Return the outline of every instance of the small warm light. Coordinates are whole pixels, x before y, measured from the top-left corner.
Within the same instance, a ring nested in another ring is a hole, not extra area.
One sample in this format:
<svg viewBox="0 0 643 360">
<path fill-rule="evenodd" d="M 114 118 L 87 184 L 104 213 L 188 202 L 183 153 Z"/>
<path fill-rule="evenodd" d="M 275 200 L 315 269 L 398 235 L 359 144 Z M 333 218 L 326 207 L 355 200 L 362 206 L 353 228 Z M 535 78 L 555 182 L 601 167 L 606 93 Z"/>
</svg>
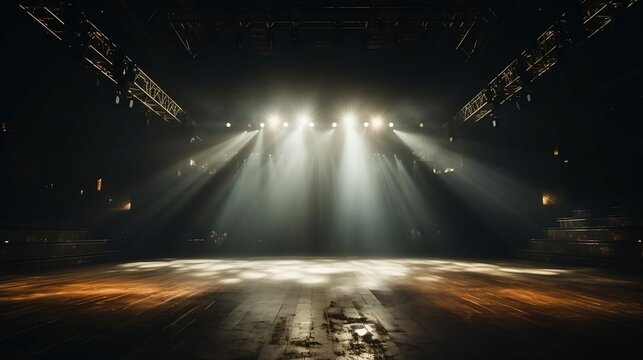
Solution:
<svg viewBox="0 0 643 360">
<path fill-rule="evenodd" d="M 196 164 L 195 160 L 191 159 L 189 161 L 189 166 L 192 167 L 196 166 Z"/>
<path fill-rule="evenodd" d="M 284 128 L 286 128 L 290 125 L 289 124 L 288 122 L 284 122 L 283 125 Z"/>
<path fill-rule="evenodd" d="M 444 173 L 454 172 L 456 170 L 453 168 L 446 168 L 444 171 Z"/>
<path fill-rule="evenodd" d="M 453 142 L 453 137 L 450 137 L 449 140 L 449 142 Z"/>
<path fill-rule="evenodd" d="M 80 189 L 80 195 L 83 196 L 84 194 L 84 189 Z"/>
<path fill-rule="evenodd" d="M 266 125 L 262 122 L 259 124 L 260 128 L 264 128 L 265 126 Z"/>
<path fill-rule="evenodd" d="M 316 125 L 315 124 L 314 122 L 310 122 L 309 125 L 310 128 L 312 128 Z"/>
<path fill-rule="evenodd" d="M 224 125 L 228 128 L 232 127 L 231 126 L 231 123 L 229 122 L 228 122 Z"/>
<path fill-rule="evenodd" d="M 497 123 L 495 119 L 493 120 L 492 121 L 492 127 L 494 127 L 494 129 L 497 125 Z"/>
<path fill-rule="evenodd" d="M 393 122 L 389 122 L 388 125 L 391 129 L 392 128 L 394 127 L 394 123 Z"/>
<path fill-rule="evenodd" d="M 127 203 L 123 205 L 120 209 L 121 210 L 126 211 L 130 211 L 132 209 L 132 205 L 131 202 L 127 202 Z"/>
<path fill-rule="evenodd" d="M 334 128 L 335 128 L 339 125 L 335 122 L 334 122 L 330 125 Z"/>
<path fill-rule="evenodd" d="M 569 163 L 569 161 L 570 160 L 566 159 L 563 161 L 565 164 Z"/>
<path fill-rule="evenodd" d="M 368 126 L 369 128 L 369 123 L 368 122 L 364 122 L 363 125 L 363 126 L 367 128 Z"/>
<path fill-rule="evenodd" d="M 102 178 L 98 178 L 100 179 L 97 179 L 96 185 L 96 189 L 98 192 L 102 191 Z"/>
<path fill-rule="evenodd" d="M 557 203 L 557 199 L 553 194 L 549 193 L 543 193 L 542 196 L 542 205 L 544 206 L 553 205 Z"/>
<path fill-rule="evenodd" d="M 424 123 L 420 123 L 419 126 L 421 128 L 425 127 L 424 126 Z"/>
<path fill-rule="evenodd" d="M 559 152 L 558 148 L 554 148 L 553 152 L 553 156 L 555 157 L 559 156 Z"/>
</svg>

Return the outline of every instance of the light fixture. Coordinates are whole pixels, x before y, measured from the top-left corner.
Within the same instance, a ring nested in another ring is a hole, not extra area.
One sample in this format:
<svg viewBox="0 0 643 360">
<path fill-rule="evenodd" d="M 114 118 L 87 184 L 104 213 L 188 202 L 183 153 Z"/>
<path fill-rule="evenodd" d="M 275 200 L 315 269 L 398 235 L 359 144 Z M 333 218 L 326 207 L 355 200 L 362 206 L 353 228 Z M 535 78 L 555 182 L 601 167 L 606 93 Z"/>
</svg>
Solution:
<svg viewBox="0 0 643 360">
<path fill-rule="evenodd" d="M 419 125 L 420 128 L 423 128 L 424 127 L 424 123 L 421 122 Z"/>
<path fill-rule="evenodd" d="M 289 124 L 288 122 L 284 122 L 283 125 L 284 128 L 286 128 L 290 125 Z"/>
<path fill-rule="evenodd" d="M 389 122 L 388 125 L 391 129 L 392 128 L 394 127 L 394 123 L 393 122 Z"/>
<path fill-rule="evenodd" d="M 334 122 L 330 125 L 334 128 L 335 128 L 339 125 L 335 122 Z"/>
<path fill-rule="evenodd" d="M 279 117 L 277 114 L 273 114 L 268 117 L 268 122 L 271 127 L 276 127 L 279 123 Z"/>
<path fill-rule="evenodd" d="M 224 125 L 228 128 L 232 127 L 231 126 L 231 123 L 229 122 L 228 122 Z"/>
<path fill-rule="evenodd" d="M 343 115 L 342 120 L 343 120 L 345 124 L 350 125 L 355 121 L 355 115 L 352 113 L 347 113 Z"/>
<path fill-rule="evenodd" d="M 373 117 L 371 122 L 375 128 L 377 128 L 381 127 L 383 125 L 383 121 L 382 121 L 381 117 L 377 116 L 379 117 Z"/>
<path fill-rule="evenodd" d="M 303 112 L 299 114 L 297 118 L 299 123 L 301 124 L 305 124 L 306 122 L 310 122 L 310 117 L 307 113 L 303 113 Z"/>
<path fill-rule="evenodd" d="M 265 126 L 266 125 L 262 122 L 259 124 L 260 128 L 264 128 Z"/>
<path fill-rule="evenodd" d="M 363 125 L 363 126 L 367 128 L 368 126 L 369 128 L 369 123 L 368 122 L 364 122 Z"/>
<path fill-rule="evenodd" d="M 310 122 L 309 125 L 310 128 L 312 128 L 316 125 L 315 124 L 314 122 Z"/>
</svg>

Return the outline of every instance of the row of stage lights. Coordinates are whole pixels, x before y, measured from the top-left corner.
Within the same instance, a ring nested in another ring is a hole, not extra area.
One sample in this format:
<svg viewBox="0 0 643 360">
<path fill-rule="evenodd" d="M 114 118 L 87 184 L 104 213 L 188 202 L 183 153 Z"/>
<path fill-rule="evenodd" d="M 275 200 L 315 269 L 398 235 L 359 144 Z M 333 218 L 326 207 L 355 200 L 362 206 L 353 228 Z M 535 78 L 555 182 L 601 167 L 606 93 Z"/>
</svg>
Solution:
<svg viewBox="0 0 643 360">
<path fill-rule="evenodd" d="M 259 123 L 259 128 L 262 129 L 266 127 L 277 128 L 281 123 L 281 127 L 286 128 L 290 127 L 290 123 L 285 121 L 281 121 L 278 115 L 272 115 L 268 117 L 267 123 L 263 122 Z M 369 121 L 362 122 L 362 126 L 365 128 L 373 127 L 374 128 L 383 128 L 385 125 L 393 129 L 395 125 L 393 121 L 386 124 L 381 117 L 374 117 Z M 315 122 L 310 120 L 310 117 L 302 114 L 297 121 L 301 124 L 308 124 L 308 127 L 313 128 L 317 125 Z M 350 126 L 356 122 L 356 119 L 354 115 L 349 114 L 344 116 L 342 119 L 342 123 L 346 126 Z M 336 128 L 341 124 L 337 122 L 332 122 L 330 127 Z M 232 123 L 226 121 L 225 125 L 228 129 L 232 127 Z M 422 128 L 424 127 L 424 123 L 420 123 L 418 127 Z M 248 124 L 247 127 L 251 128 L 253 124 Z"/>
</svg>

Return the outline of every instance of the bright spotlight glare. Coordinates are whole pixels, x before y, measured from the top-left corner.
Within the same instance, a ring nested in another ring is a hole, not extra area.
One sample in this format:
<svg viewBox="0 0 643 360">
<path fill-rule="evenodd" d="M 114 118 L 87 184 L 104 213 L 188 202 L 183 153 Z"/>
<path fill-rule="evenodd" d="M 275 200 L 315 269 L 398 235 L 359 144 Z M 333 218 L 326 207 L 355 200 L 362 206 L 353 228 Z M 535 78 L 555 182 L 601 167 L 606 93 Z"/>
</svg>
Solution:
<svg viewBox="0 0 643 360">
<path fill-rule="evenodd" d="M 273 114 L 269 116 L 268 121 L 270 126 L 273 127 L 277 126 L 279 122 L 279 116 L 275 114 Z"/>
<path fill-rule="evenodd" d="M 377 128 L 381 127 L 383 123 L 381 118 L 379 117 L 374 117 L 372 120 L 373 126 Z"/>
<path fill-rule="evenodd" d="M 338 124 L 335 122 L 333 122 L 332 125 L 333 128 L 336 128 Z"/>
<path fill-rule="evenodd" d="M 310 122 L 309 125 L 310 128 L 312 128 L 316 125 L 315 124 L 314 122 Z"/>
<path fill-rule="evenodd" d="M 288 122 L 284 122 L 283 125 L 284 128 L 287 128 L 289 126 Z"/>
<path fill-rule="evenodd" d="M 265 125 L 262 121 L 262 124 L 261 122 L 259 126 L 262 128 L 266 127 L 265 126 Z"/>
<path fill-rule="evenodd" d="M 389 122 L 388 126 L 391 128 L 395 127 L 394 126 L 394 123 L 393 122 Z"/>
<path fill-rule="evenodd" d="M 228 122 L 224 125 L 228 128 L 232 127 L 231 126 L 231 123 L 229 122 Z"/>
<path fill-rule="evenodd" d="M 420 123 L 419 126 L 421 128 L 425 127 L 424 126 L 424 123 Z"/>
<path fill-rule="evenodd" d="M 369 123 L 368 122 L 364 122 L 363 125 L 363 126 L 367 128 L 368 126 L 369 128 Z"/>
<path fill-rule="evenodd" d="M 355 114 L 351 113 L 348 113 L 343 116 L 343 121 L 348 125 L 352 124 L 355 120 Z"/>
<path fill-rule="evenodd" d="M 310 117 L 308 114 L 304 113 L 300 113 L 297 118 L 299 123 L 304 124 L 308 122 L 310 122 Z"/>
</svg>

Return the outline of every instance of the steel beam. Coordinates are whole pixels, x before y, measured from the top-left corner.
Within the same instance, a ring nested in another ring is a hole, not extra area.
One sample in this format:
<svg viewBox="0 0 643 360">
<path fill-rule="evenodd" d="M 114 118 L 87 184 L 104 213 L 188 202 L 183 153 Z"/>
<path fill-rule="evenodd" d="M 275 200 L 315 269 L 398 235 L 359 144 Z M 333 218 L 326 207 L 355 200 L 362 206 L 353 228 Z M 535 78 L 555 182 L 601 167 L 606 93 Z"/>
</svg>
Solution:
<svg viewBox="0 0 643 360">
<path fill-rule="evenodd" d="M 561 18 L 538 37 L 534 47 L 522 52 L 520 56 L 513 61 L 481 91 L 462 107 L 452 118 L 450 122 L 453 127 L 459 126 L 466 122 L 476 122 L 493 112 L 494 105 L 500 105 L 511 99 L 515 95 L 528 83 L 534 81 L 557 64 L 556 50 L 565 45 L 566 39 L 563 35 L 566 31 L 566 18 L 564 13 Z M 610 1 L 580 0 L 583 18 L 583 24 L 586 38 L 590 38 L 605 28 L 612 20 L 616 11 L 621 9 L 628 8 L 638 0 L 616 0 Z"/>
<path fill-rule="evenodd" d="M 117 54 L 117 46 L 95 25 L 81 14 L 79 31 L 83 32 L 83 41 L 80 45 L 84 48 L 83 57 L 97 72 L 127 91 L 128 95 L 137 100 L 152 112 L 166 121 L 174 121 L 181 122 L 184 114 L 183 109 L 127 56 Z M 63 5 L 22 4 L 18 6 L 23 10 L 57 39 L 62 41 L 65 36 L 66 25 L 65 20 L 65 9 Z"/>
</svg>

